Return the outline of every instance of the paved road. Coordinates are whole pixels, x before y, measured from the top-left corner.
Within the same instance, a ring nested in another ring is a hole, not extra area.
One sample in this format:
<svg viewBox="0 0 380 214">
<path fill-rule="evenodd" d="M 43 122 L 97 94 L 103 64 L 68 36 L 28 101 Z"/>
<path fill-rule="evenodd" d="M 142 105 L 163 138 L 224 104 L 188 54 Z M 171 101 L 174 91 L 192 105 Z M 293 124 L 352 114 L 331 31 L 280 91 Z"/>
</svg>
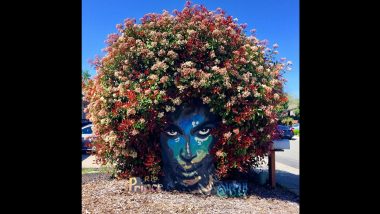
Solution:
<svg viewBox="0 0 380 214">
<path fill-rule="evenodd" d="M 290 141 L 290 150 L 286 150 L 283 152 L 276 152 L 276 182 L 281 185 L 287 188 L 291 191 L 299 195 L 299 148 L 300 142 L 297 136 L 296 139 Z"/>
<path fill-rule="evenodd" d="M 278 162 L 286 165 L 292 167 L 299 169 L 299 148 L 300 142 L 298 137 L 296 137 L 295 140 L 290 140 L 290 150 L 284 150 L 284 152 L 276 152 L 276 162 Z"/>
</svg>

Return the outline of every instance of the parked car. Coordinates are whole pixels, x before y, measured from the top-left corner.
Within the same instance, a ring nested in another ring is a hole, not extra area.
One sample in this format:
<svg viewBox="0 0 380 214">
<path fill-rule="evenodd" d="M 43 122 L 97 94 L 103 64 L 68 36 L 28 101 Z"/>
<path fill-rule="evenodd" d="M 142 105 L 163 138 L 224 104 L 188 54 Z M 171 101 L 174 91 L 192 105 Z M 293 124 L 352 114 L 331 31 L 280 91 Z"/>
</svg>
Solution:
<svg viewBox="0 0 380 214">
<path fill-rule="evenodd" d="M 87 125 L 92 123 L 90 121 L 86 119 L 82 119 L 82 127 L 86 126 Z"/>
<path fill-rule="evenodd" d="M 282 139 L 289 139 L 289 140 L 293 138 L 294 135 L 293 128 L 289 126 L 282 125 L 278 125 L 277 128 L 279 132 L 281 140 Z"/>
<path fill-rule="evenodd" d="M 93 133 L 92 128 L 93 125 L 91 124 L 89 124 L 83 127 L 82 128 L 82 151 L 90 151 L 94 150 L 94 147 L 88 147 L 87 143 L 91 143 L 91 139 L 88 137 L 91 137 Z"/>
<path fill-rule="evenodd" d="M 293 130 L 299 130 L 299 124 L 298 123 L 293 125 L 292 126 Z"/>
</svg>

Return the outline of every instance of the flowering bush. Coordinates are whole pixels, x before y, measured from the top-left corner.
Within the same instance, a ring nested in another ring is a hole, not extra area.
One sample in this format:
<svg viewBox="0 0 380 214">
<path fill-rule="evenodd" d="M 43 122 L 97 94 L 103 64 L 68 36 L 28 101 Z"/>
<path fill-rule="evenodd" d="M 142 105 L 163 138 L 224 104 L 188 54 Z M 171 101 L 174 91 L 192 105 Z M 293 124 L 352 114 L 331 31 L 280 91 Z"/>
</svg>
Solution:
<svg viewBox="0 0 380 214">
<path fill-rule="evenodd" d="M 137 24 L 134 19 L 126 19 L 124 25 L 117 24 L 118 33 L 109 35 L 105 50 L 107 54 L 102 59 L 96 58 L 93 63 L 98 74 L 84 86 L 85 99 L 89 101 L 87 109 L 88 117 L 93 123 L 93 130 L 95 134 L 94 144 L 99 162 L 114 164 L 118 177 L 134 176 L 159 175 L 161 168 L 160 146 L 158 137 L 168 112 L 172 112 L 182 103 L 195 98 L 200 98 L 210 106 L 211 110 L 223 119 L 219 128 L 213 132 L 218 140 L 211 152 L 215 160 L 217 175 L 223 177 L 234 168 L 244 172 L 251 166 L 257 165 L 270 148 L 277 120 L 276 111 L 282 103 L 287 102 L 283 92 L 283 72 L 288 65 L 275 60 L 278 44 L 274 45 L 272 49 L 268 48 L 266 42 L 258 40 L 253 33 L 249 38 L 244 32 L 246 25 L 240 25 L 222 10 L 210 11 L 200 5 L 192 5 L 188 2 L 182 11 L 173 11 L 173 15 L 166 11 L 161 14 L 147 14 L 141 20 L 141 24 Z"/>
</svg>

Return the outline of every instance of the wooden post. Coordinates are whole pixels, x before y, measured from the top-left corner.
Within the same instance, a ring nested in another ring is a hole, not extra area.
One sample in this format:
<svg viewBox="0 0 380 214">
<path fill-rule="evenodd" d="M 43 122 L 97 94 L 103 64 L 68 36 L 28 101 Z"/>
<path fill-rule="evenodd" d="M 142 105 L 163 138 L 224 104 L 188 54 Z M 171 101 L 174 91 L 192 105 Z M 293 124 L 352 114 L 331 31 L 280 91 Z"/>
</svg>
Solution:
<svg viewBox="0 0 380 214">
<path fill-rule="evenodd" d="M 270 154 L 268 158 L 269 174 L 269 181 L 272 188 L 275 188 L 276 187 L 275 170 L 275 150 L 270 150 Z"/>
</svg>

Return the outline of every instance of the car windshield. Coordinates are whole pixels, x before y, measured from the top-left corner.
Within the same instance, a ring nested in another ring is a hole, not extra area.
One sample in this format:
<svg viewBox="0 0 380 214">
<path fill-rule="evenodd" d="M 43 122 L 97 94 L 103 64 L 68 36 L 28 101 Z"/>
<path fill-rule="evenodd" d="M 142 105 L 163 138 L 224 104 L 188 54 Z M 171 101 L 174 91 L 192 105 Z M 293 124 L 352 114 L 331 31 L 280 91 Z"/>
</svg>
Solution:
<svg viewBox="0 0 380 214">
<path fill-rule="evenodd" d="M 91 126 L 89 127 L 83 128 L 82 130 L 82 134 L 92 134 L 92 131 Z"/>
</svg>

